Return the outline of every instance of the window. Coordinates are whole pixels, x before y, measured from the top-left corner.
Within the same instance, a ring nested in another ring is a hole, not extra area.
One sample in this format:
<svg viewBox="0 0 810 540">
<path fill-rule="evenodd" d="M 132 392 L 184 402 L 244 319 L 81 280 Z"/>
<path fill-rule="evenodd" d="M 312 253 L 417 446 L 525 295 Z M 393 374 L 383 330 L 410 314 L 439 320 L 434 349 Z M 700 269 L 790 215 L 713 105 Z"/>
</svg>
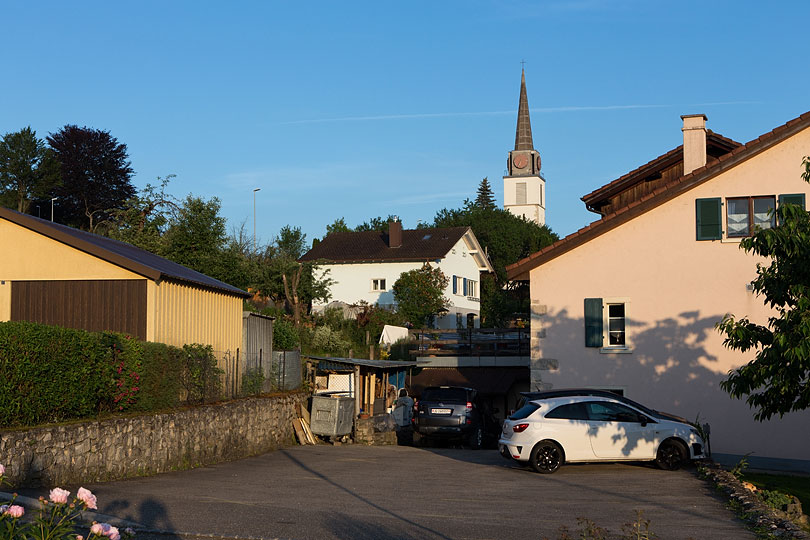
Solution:
<svg viewBox="0 0 810 540">
<path fill-rule="evenodd" d="M 526 182 L 517 182 L 516 185 L 516 205 L 523 205 L 527 204 L 527 186 Z"/>
<path fill-rule="evenodd" d="M 642 421 L 642 416 L 637 412 L 630 408 L 620 404 L 605 402 L 589 402 L 584 405 L 586 405 L 589 419 L 593 421 L 626 422 L 634 422 L 638 423 Z"/>
<path fill-rule="evenodd" d="M 805 209 L 805 194 L 781 194 L 777 196 L 731 197 L 725 200 L 726 210 L 725 225 L 727 238 L 739 238 L 751 236 L 759 229 L 767 229 L 775 226 L 775 217 L 771 212 L 776 206 L 777 200 L 780 207 L 784 204 L 796 204 Z M 704 199 L 696 199 L 696 240 L 719 240 L 723 238 L 723 225 L 722 208 L 724 203 L 721 198 L 708 198 Z"/>
<path fill-rule="evenodd" d="M 372 279 L 372 291 L 386 291 L 386 279 L 382 278 L 377 278 L 379 279 Z"/>
<path fill-rule="evenodd" d="M 524 405 L 508 417 L 511 420 L 518 420 L 526 418 L 539 409 L 539 405 L 529 402 Z"/>
<path fill-rule="evenodd" d="M 545 415 L 545 418 L 579 420 L 588 420 L 588 415 L 584 403 L 572 403 L 570 404 L 562 405 L 554 409 Z"/>
<path fill-rule="evenodd" d="M 727 209 L 727 237 L 744 237 L 753 235 L 757 229 L 767 229 L 775 226 L 775 217 L 772 212 L 776 205 L 774 196 L 767 196 L 763 197 L 744 197 L 730 198 L 726 199 Z"/>
<path fill-rule="evenodd" d="M 628 301 L 624 298 L 586 298 L 584 306 L 585 334 L 585 346 L 601 348 L 608 351 L 613 350 L 625 350 L 629 348 L 626 331 L 627 309 Z"/>
<path fill-rule="evenodd" d="M 473 280 L 467 280 L 467 287 L 466 296 L 469 297 L 478 297 L 477 291 L 478 291 L 477 285 L 477 281 Z"/>
<path fill-rule="evenodd" d="M 467 279 L 460 276 L 453 275 L 452 280 L 452 286 L 453 294 L 461 296 L 466 295 L 467 285 Z"/>
</svg>

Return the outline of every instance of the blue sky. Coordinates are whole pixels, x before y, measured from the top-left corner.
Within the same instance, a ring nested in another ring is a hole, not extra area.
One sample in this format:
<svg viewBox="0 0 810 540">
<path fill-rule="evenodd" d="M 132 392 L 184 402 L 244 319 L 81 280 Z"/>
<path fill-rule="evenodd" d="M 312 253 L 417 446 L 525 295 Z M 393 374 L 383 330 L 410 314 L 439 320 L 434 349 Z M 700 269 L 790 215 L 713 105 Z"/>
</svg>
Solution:
<svg viewBox="0 0 810 540">
<path fill-rule="evenodd" d="M 300 226 L 310 239 L 324 235 L 326 225 L 343 216 L 352 226 L 378 215 L 399 214 L 407 229 L 432 219 L 438 209 L 459 207 L 488 176 L 500 204 L 505 161 L 514 139 L 522 59 L 525 66 L 535 148 L 541 153 L 547 185 L 547 224 L 562 237 L 594 220 L 579 198 L 681 143 L 681 114 L 706 113 L 710 129 L 744 143 L 809 110 L 808 44 L 802 23 L 807 7 L 804 2 L 601 0 L 531 2 L 474 0 L 435 2 L 6 2 L 0 5 L 0 48 L 3 52 L 0 91 L 0 134 L 31 126 L 41 138 L 69 123 L 107 130 L 127 145 L 139 188 L 161 176 L 176 174 L 169 188 L 174 195 L 219 196 L 230 227 L 253 229 L 253 189 L 257 187 L 257 236 L 266 243 L 286 224 Z"/>
</svg>

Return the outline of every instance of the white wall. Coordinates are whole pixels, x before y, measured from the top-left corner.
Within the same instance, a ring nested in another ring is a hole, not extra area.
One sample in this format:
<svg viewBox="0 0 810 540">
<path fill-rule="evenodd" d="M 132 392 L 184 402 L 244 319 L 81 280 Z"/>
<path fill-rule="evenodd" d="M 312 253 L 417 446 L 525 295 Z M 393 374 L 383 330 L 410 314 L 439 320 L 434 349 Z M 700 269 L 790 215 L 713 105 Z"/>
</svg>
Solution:
<svg viewBox="0 0 810 540">
<path fill-rule="evenodd" d="M 648 212 L 530 271 L 532 307 L 532 375 L 555 387 L 600 386 L 623 388 L 628 396 L 650 406 L 693 419 L 698 415 L 711 424 L 713 451 L 738 455 L 753 452 L 759 457 L 810 459 L 810 412 L 790 413 L 783 418 L 760 423 L 753 420 L 752 411 L 744 401 L 731 399 L 719 386 L 729 371 L 753 359 L 754 354 L 727 350 L 715 325 L 727 312 L 763 323 L 771 313 L 745 286 L 755 277 L 757 259 L 739 249 L 739 240 L 696 241 L 695 199 L 704 198 L 806 193 L 810 203 L 810 187 L 800 178 L 802 157 L 810 146 L 809 129 Z M 627 297 L 628 352 L 608 352 L 584 346 L 584 298 Z"/>
<path fill-rule="evenodd" d="M 321 269 L 329 271 L 328 277 L 335 281 L 331 288 L 331 301 L 339 301 L 352 304 L 363 302 L 388 306 L 395 304 L 391 288 L 402 273 L 422 267 L 423 262 L 386 262 L 382 263 L 331 264 L 320 265 Z M 462 313 L 465 328 L 467 312 L 476 314 L 476 326 L 480 312 L 480 293 L 480 272 L 462 237 L 440 262 L 432 261 L 431 266 L 438 266 L 450 281 L 444 295 L 452 304 L 449 314 L 437 321 L 439 328 L 456 328 L 456 312 Z M 452 278 L 454 274 L 478 282 L 477 297 L 466 297 L 452 292 Z M 372 291 L 372 279 L 386 279 L 386 292 Z M 313 304 L 313 309 L 318 311 L 324 308 L 326 304 Z"/>
</svg>

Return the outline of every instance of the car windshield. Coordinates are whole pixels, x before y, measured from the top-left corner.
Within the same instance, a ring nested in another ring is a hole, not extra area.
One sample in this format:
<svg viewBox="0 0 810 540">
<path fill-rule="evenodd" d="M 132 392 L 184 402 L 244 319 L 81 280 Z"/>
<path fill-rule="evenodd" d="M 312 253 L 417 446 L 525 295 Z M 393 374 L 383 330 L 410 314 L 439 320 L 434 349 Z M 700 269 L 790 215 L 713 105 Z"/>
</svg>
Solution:
<svg viewBox="0 0 810 540">
<path fill-rule="evenodd" d="M 524 405 L 517 410 L 511 415 L 509 417 L 510 420 L 518 420 L 526 418 L 533 413 L 539 408 L 539 405 L 529 402 Z"/>
<path fill-rule="evenodd" d="M 436 401 L 459 402 L 468 402 L 467 390 L 463 388 L 427 388 L 422 392 L 421 401 Z"/>
</svg>

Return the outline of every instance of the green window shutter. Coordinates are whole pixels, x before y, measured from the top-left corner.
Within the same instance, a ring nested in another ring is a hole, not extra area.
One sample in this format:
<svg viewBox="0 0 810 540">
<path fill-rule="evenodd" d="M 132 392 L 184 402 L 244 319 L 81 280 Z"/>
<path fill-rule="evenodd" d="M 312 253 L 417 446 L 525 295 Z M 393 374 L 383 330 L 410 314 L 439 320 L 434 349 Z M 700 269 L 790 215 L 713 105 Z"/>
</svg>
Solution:
<svg viewBox="0 0 810 540">
<path fill-rule="evenodd" d="M 806 208 L 805 203 L 805 193 L 800 193 L 798 194 L 783 194 L 779 195 L 778 200 L 779 205 L 786 204 L 793 204 L 801 206 L 804 210 Z"/>
<path fill-rule="evenodd" d="M 718 240 L 722 238 L 722 202 L 720 198 L 709 198 L 705 199 L 696 199 L 696 218 L 697 240 Z"/>
<path fill-rule="evenodd" d="M 603 303 L 601 298 L 585 298 L 584 303 L 585 335 L 585 347 L 603 347 Z"/>
</svg>

